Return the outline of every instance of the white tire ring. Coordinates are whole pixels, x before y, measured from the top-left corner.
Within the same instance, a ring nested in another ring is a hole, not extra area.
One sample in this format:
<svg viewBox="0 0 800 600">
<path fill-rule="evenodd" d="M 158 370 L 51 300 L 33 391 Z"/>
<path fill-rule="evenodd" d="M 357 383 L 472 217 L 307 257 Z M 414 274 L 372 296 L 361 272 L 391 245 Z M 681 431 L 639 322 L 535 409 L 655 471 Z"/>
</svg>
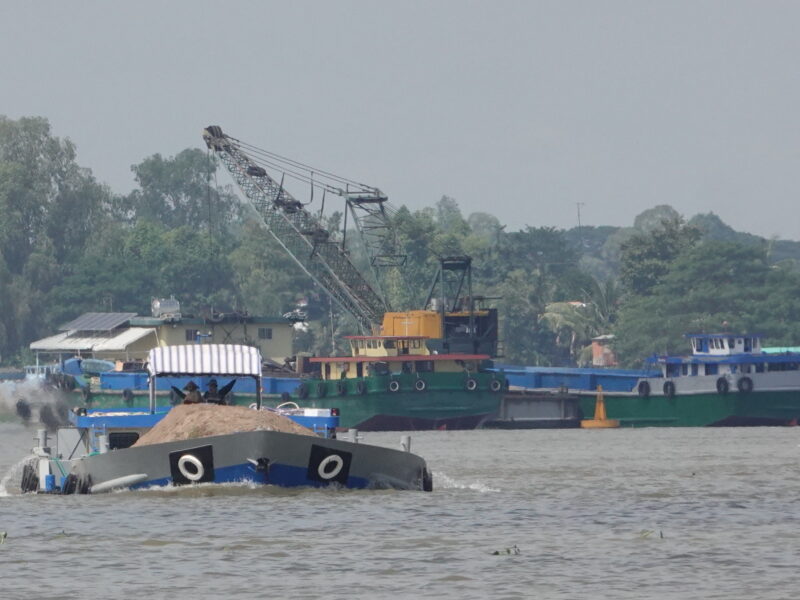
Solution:
<svg viewBox="0 0 800 600">
<path fill-rule="evenodd" d="M 502 387 L 502 383 L 498 380 L 496 379 L 492 379 L 490 386 L 491 391 L 495 392 L 499 392 L 500 391 Z"/>
<path fill-rule="evenodd" d="M 341 471 L 344 466 L 344 462 L 341 456 L 334 454 L 332 454 L 323 459 L 318 466 L 318 474 L 322 479 L 327 480 L 335 478 Z M 332 463 L 337 463 L 333 470 L 329 472 L 326 470 L 327 466 Z"/>
<path fill-rule="evenodd" d="M 189 454 L 184 454 L 178 461 L 178 469 L 183 476 L 190 481 L 195 482 L 199 481 L 204 475 L 204 468 L 202 463 L 196 456 Z M 195 467 L 196 472 L 192 472 L 185 467 L 188 462 Z"/>
</svg>

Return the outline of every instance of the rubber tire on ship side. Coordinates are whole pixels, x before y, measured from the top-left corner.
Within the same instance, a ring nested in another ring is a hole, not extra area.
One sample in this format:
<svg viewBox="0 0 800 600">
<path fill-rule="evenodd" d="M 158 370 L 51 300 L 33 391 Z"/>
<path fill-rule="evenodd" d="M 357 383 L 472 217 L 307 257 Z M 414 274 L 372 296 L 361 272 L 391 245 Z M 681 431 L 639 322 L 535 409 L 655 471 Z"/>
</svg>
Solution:
<svg viewBox="0 0 800 600">
<path fill-rule="evenodd" d="M 395 393 L 399 391 L 400 389 L 400 384 L 397 380 L 393 380 L 389 382 L 388 386 L 388 390 L 391 392 Z"/>
<path fill-rule="evenodd" d="M 645 381 L 641 381 L 638 385 L 637 390 L 639 396 L 645 398 L 649 397 L 651 392 L 651 388 L 649 382 Z"/>
<path fill-rule="evenodd" d="M 414 386 L 416 391 L 421 392 L 425 391 L 427 385 L 424 379 L 417 379 L 415 382 Z"/>
<path fill-rule="evenodd" d="M 122 395 L 125 405 L 129 407 L 133 405 L 134 398 L 134 394 L 130 388 L 123 389 Z"/>
<path fill-rule="evenodd" d="M 67 475 L 61 488 L 61 494 L 64 495 L 74 494 L 76 492 L 78 481 L 78 476 L 73 473 Z"/>
<path fill-rule="evenodd" d="M 466 382 L 465 387 L 467 391 L 473 391 L 477 390 L 478 385 L 476 380 L 472 378 L 468 378 Z"/>
<path fill-rule="evenodd" d="M 740 392 L 744 394 L 749 393 L 753 390 L 753 382 L 751 378 L 746 376 L 739 379 L 737 383 L 737 388 Z"/>
<path fill-rule="evenodd" d="M 20 487 L 22 493 L 35 492 L 38 490 L 39 484 L 39 479 L 35 469 L 31 463 L 24 465 L 22 473 L 22 477 Z"/>
<path fill-rule="evenodd" d="M 300 399 L 304 399 L 308 398 L 309 392 L 309 387 L 307 383 L 302 383 L 298 386 L 297 390 L 297 394 Z"/>
<path fill-rule="evenodd" d="M 723 377 L 719 377 L 716 382 L 716 386 L 717 392 L 721 395 L 726 395 L 729 391 L 729 385 L 727 379 Z"/>
<path fill-rule="evenodd" d="M 428 492 L 433 492 L 433 479 L 432 474 L 426 467 L 423 471 L 423 477 L 422 481 L 423 491 Z"/>
<path fill-rule="evenodd" d="M 503 385 L 501 381 L 496 379 L 492 379 L 489 386 L 491 391 L 496 393 L 497 392 L 501 391 Z"/>
<path fill-rule="evenodd" d="M 339 396 L 341 396 L 346 395 L 347 391 L 347 386 L 345 381 L 338 381 L 337 384 L 337 392 Z"/>
<path fill-rule="evenodd" d="M 663 391 L 666 397 L 671 398 L 675 396 L 675 386 L 674 382 L 670 381 L 666 381 L 663 385 Z"/>
<path fill-rule="evenodd" d="M 77 484 L 76 489 L 76 494 L 89 494 L 92 484 L 92 480 L 91 475 L 87 475 L 84 477 L 80 477 Z"/>
<path fill-rule="evenodd" d="M 365 382 L 363 381 L 358 381 L 356 384 L 356 390 L 359 395 L 365 395 L 367 391 L 367 387 Z"/>
<path fill-rule="evenodd" d="M 317 397 L 322 398 L 326 396 L 327 392 L 327 387 L 325 383 L 321 382 L 317 384 L 316 389 L 316 393 Z"/>
</svg>

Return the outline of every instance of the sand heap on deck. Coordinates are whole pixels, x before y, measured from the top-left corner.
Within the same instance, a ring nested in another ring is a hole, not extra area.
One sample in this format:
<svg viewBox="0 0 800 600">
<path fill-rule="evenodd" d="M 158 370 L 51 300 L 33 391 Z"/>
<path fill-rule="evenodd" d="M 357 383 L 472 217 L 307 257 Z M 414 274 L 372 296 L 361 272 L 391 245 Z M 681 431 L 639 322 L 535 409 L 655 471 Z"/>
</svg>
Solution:
<svg viewBox="0 0 800 600">
<path fill-rule="evenodd" d="M 307 435 L 315 435 L 312 431 L 279 414 L 267 411 L 256 411 L 245 407 L 208 404 L 177 405 L 155 426 L 133 445 L 139 446 L 247 431 L 268 430 Z"/>
</svg>

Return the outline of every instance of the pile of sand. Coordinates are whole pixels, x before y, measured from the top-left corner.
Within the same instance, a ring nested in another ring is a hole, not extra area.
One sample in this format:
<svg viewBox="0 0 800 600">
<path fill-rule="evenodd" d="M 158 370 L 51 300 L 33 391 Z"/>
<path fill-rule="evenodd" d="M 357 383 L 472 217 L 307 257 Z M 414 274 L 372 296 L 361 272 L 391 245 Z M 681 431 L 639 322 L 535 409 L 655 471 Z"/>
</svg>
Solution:
<svg viewBox="0 0 800 600">
<path fill-rule="evenodd" d="M 208 404 L 177 405 L 154 427 L 137 441 L 133 446 L 141 446 L 218 435 L 259 430 L 267 430 L 306 435 L 315 435 L 312 431 L 279 414 L 267 411 L 257 411 L 245 407 Z"/>
</svg>

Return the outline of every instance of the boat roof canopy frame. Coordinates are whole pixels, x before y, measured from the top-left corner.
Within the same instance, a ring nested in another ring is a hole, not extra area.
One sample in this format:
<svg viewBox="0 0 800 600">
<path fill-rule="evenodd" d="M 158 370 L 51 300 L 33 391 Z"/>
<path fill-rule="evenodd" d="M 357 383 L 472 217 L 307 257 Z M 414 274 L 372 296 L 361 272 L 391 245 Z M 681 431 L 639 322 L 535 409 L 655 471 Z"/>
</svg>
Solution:
<svg viewBox="0 0 800 600">
<path fill-rule="evenodd" d="M 148 355 L 147 370 L 149 375 L 150 407 L 151 414 L 155 412 L 155 379 L 162 376 L 182 375 L 197 376 L 206 375 L 244 377 L 252 377 L 256 380 L 257 408 L 261 408 L 262 398 L 261 393 L 262 359 L 260 351 L 257 347 L 233 344 L 189 344 L 187 345 L 164 346 L 151 349 Z"/>
</svg>

